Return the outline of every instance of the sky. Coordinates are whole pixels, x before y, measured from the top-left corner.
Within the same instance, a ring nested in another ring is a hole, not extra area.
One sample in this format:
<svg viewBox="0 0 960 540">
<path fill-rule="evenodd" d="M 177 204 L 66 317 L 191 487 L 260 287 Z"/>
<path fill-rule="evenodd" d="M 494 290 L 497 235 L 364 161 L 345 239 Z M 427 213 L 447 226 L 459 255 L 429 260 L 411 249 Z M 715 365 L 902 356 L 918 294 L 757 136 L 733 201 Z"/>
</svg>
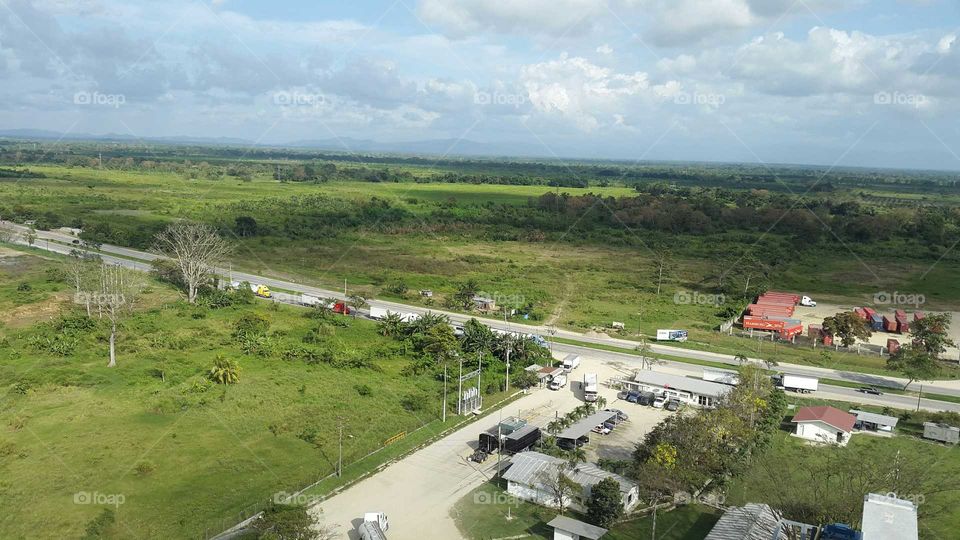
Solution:
<svg viewBox="0 0 960 540">
<path fill-rule="evenodd" d="M 450 140 L 450 153 L 456 154 L 456 141 L 465 140 L 552 157 L 780 163 L 960 170 L 960 2 L 954 0 L 396 0 L 347 2 L 234 0 L 0 0 L 0 129 L 40 129 L 66 133 L 119 134 L 142 138 L 173 136 L 240 138 L 265 145 L 308 140 L 335 140 L 347 150 L 356 139 L 382 141 Z"/>
</svg>

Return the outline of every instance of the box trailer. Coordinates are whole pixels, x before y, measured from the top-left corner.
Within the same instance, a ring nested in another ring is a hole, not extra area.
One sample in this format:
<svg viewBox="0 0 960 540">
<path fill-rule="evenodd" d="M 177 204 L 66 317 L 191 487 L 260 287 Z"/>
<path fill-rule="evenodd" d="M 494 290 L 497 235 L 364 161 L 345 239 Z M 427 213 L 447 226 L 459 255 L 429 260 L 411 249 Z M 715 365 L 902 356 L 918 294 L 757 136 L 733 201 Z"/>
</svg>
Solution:
<svg viewBox="0 0 960 540">
<path fill-rule="evenodd" d="M 929 439 L 951 444 L 957 444 L 960 440 L 960 428 L 941 423 L 925 422 L 923 437 Z"/>
<path fill-rule="evenodd" d="M 818 379 L 815 378 L 784 374 L 777 378 L 776 383 L 779 388 L 800 393 L 810 393 L 818 390 Z"/>
<path fill-rule="evenodd" d="M 551 390 L 559 390 L 567 385 L 567 376 L 562 374 L 553 378 L 547 387 Z"/>
<path fill-rule="evenodd" d="M 570 353 L 563 359 L 562 364 L 563 370 L 568 373 L 579 367 L 581 361 L 581 357 L 577 354 Z"/>
<path fill-rule="evenodd" d="M 688 331 L 683 330 L 658 329 L 656 335 L 657 341 L 672 341 L 683 342 L 688 340 Z"/>
<path fill-rule="evenodd" d="M 896 320 L 892 318 L 887 316 L 883 316 L 882 321 L 883 319 L 883 329 L 887 332 L 897 332 L 897 325 Z"/>
<path fill-rule="evenodd" d="M 542 434 L 540 429 L 536 426 L 531 425 L 527 425 L 522 428 L 511 433 L 503 438 L 502 451 L 507 454 L 513 454 L 527 450 L 538 442 L 541 438 Z"/>
<path fill-rule="evenodd" d="M 739 376 L 737 372 L 725 370 L 711 369 L 704 369 L 702 377 L 704 381 L 715 382 L 730 385 L 739 385 Z"/>
<path fill-rule="evenodd" d="M 870 323 L 872 331 L 883 331 L 884 327 L 883 317 L 879 314 L 874 311 L 870 316 Z"/>
<path fill-rule="evenodd" d="M 909 333 L 909 322 L 905 319 L 897 319 L 897 332 L 902 334 Z"/>
<path fill-rule="evenodd" d="M 596 373 L 584 373 L 583 384 L 584 400 L 587 402 L 595 402 L 598 397 L 598 377 Z"/>
<path fill-rule="evenodd" d="M 386 540 L 386 532 L 389 528 L 389 523 L 386 514 L 382 512 L 369 512 L 364 515 L 363 520 L 358 527 L 358 533 L 360 540 Z"/>
</svg>

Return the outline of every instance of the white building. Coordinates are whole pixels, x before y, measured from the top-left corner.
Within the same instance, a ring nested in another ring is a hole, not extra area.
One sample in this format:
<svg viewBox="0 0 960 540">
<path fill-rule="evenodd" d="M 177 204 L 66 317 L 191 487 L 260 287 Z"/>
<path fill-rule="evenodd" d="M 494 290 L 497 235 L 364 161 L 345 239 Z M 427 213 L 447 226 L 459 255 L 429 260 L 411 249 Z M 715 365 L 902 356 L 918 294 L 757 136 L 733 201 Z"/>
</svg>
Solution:
<svg viewBox="0 0 960 540">
<path fill-rule="evenodd" d="M 624 511 L 630 511 L 639 501 L 639 489 L 636 483 L 624 477 L 604 470 L 591 463 L 581 463 L 571 466 L 568 461 L 537 452 L 530 451 L 517 454 L 512 458 L 510 467 L 502 476 L 508 483 L 507 491 L 515 497 L 549 507 L 557 507 L 555 497 L 549 487 L 560 472 L 581 486 L 582 491 L 564 499 L 565 506 L 581 512 L 585 512 L 590 499 L 593 486 L 607 478 L 614 478 L 620 485 Z"/>
<path fill-rule="evenodd" d="M 652 392 L 658 395 L 665 395 L 668 399 L 675 398 L 685 403 L 706 407 L 715 406 L 721 397 L 731 390 L 731 386 L 683 376 L 647 370 L 638 370 L 632 379 L 627 379 L 620 381 L 626 390 L 635 390 L 643 392 Z"/>
<path fill-rule="evenodd" d="M 564 516 L 557 516 L 546 525 L 553 527 L 554 531 L 553 540 L 598 540 L 607 533 L 607 529 L 590 524 Z"/>
<path fill-rule="evenodd" d="M 820 443 L 836 444 L 844 446 L 848 443 L 857 420 L 856 416 L 830 406 L 801 407 L 792 420 L 796 425 L 794 435 L 801 438 Z"/>
<path fill-rule="evenodd" d="M 870 493 L 865 496 L 862 517 L 862 526 L 863 540 L 918 540 L 918 518 L 916 505 L 909 501 L 900 499 L 892 495 L 885 495 Z"/>
</svg>

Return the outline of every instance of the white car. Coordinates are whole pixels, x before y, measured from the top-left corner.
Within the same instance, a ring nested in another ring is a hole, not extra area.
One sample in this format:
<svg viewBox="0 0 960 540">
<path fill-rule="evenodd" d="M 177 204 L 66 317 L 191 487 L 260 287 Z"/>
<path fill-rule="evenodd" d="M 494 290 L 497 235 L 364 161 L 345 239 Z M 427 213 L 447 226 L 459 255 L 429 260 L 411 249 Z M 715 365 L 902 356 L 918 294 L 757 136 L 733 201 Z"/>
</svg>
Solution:
<svg viewBox="0 0 960 540">
<path fill-rule="evenodd" d="M 611 429 L 601 424 L 592 429 L 593 432 L 605 435 L 609 434 L 611 431 Z"/>
<path fill-rule="evenodd" d="M 658 395 L 654 400 L 652 405 L 656 408 L 663 408 L 667 400 L 666 396 L 662 395 Z"/>
</svg>

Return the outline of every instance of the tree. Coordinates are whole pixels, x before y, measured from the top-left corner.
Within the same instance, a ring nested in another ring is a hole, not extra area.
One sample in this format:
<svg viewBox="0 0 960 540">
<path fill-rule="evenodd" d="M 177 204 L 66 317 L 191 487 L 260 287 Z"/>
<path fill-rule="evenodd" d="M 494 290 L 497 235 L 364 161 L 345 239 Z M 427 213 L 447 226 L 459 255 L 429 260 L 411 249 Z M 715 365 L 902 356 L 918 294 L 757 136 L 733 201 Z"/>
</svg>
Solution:
<svg viewBox="0 0 960 540">
<path fill-rule="evenodd" d="M 218 384 L 229 385 L 239 382 L 240 367 L 234 360 L 226 358 L 221 355 L 217 355 L 215 362 L 208 373 L 209 378 L 214 382 Z"/>
<path fill-rule="evenodd" d="M 69 254 L 65 266 L 65 270 L 75 288 L 75 303 L 83 302 L 85 306 L 88 318 L 91 316 L 91 294 L 85 289 L 89 284 L 93 268 L 91 263 L 98 257 L 80 250 L 72 249 Z"/>
<path fill-rule="evenodd" d="M 919 347 L 935 358 L 939 357 L 949 347 L 955 346 L 954 342 L 949 338 L 947 333 L 951 322 L 952 317 L 950 313 L 930 315 L 910 323 L 910 332 L 914 346 Z"/>
<path fill-rule="evenodd" d="M 433 357 L 438 364 L 443 364 L 452 360 L 458 354 L 459 348 L 459 342 L 450 327 L 446 325 L 437 325 L 429 329 L 421 338 L 421 347 L 423 351 Z"/>
<path fill-rule="evenodd" d="M 238 236 L 243 237 L 249 237 L 256 236 L 258 229 L 257 221 L 253 217 L 247 216 L 239 216 L 235 218 L 235 224 L 234 229 Z"/>
<path fill-rule="evenodd" d="M 222 260 L 230 251 L 230 244 L 220 237 L 218 233 L 209 225 L 185 222 L 175 222 L 156 235 L 154 246 L 155 250 L 175 260 L 178 266 L 187 289 L 188 302 L 192 304 L 196 301 L 198 288 L 205 283 L 214 270 L 216 264 Z"/>
<path fill-rule="evenodd" d="M 635 348 L 636 351 L 640 353 L 641 369 L 651 369 L 656 365 L 664 363 L 663 361 L 654 356 L 650 345 L 646 339 L 641 339 L 639 343 Z"/>
<path fill-rule="evenodd" d="M 259 518 L 251 522 L 251 528 L 256 532 L 258 540 L 332 540 L 338 537 L 336 530 L 327 526 L 317 526 L 304 505 L 282 504 L 275 502 L 271 502 Z"/>
<path fill-rule="evenodd" d="M 105 315 L 110 322 L 109 351 L 109 360 L 108 367 L 116 367 L 116 339 L 120 322 L 131 313 L 139 299 L 139 295 L 143 285 L 139 275 L 119 265 L 113 265 L 101 264 L 99 275 L 99 290 L 95 297 L 98 309 L 101 315 Z"/>
<path fill-rule="evenodd" d="M 470 279 L 460 285 L 458 289 L 451 298 L 454 305 L 465 310 L 470 310 L 473 306 L 473 299 L 477 294 L 479 287 L 479 285 L 476 280 Z"/>
<path fill-rule="evenodd" d="M 735 355 L 734 360 L 741 366 L 746 364 L 750 362 L 747 356 L 741 353 L 737 353 L 739 354 Z"/>
<path fill-rule="evenodd" d="M 23 239 L 28 245 L 33 246 L 37 239 L 37 233 L 36 228 L 30 227 L 27 231 L 23 233 Z"/>
<path fill-rule="evenodd" d="M 463 332 L 461 336 L 462 347 L 464 351 L 475 353 L 478 352 L 490 352 L 493 348 L 497 337 L 490 328 L 471 317 L 463 326 Z"/>
<path fill-rule="evenodd" d="M 548 494 L 550 502 L 557 508 L 561 515 L 565 512 L 568 505 L 571 499 L 581 494 L 583 489 L 581 485 L 570 478 L 564 473 L 565 467 L 565 463 L 559 463 L 552 467 L 549 467 L 541 471 L 538 475 L 540 483 L 545 489 Z"/>
<path fill-rule="evenodd" d="M 367 306 L 368 304 L 365 298 L 358 294 L 354 293 L 349 295 L 347 300 L 347 304 L 351 307 L 354 319 L 357 315 L 359 310 L 360 309 Z"/>
<path fill-rule="evenodd" d="M 864 319 L 859 316 L 854 312 L 841 312 L 833 316 L 825 318 L 823 322 L 823 329 L 827 334 L 832 335 L 839 339 L 841 343 L 844 347 L 850 347 L 858 340 L 865 341 L 869 339 L 872 334 L 871 328 Z"/>
<path fill-rule="evenodd" d="M 909 344 L 903 346 L 894 354 L 889 357 L 886 365 L 887 369 L 898 372 L 907 378 L 908 382 L 904 386 L 904 390 L 913 382 L 917 380 L 929 380 L 934 378 L 940 373 L 941 367 L 939 359 L 921 346 Z"/>
<path fill-rule="evenodd" d="M 618 481 L 611 477 L 602 480 L 592 487 L 587 516 L 590 522 L 601 527 L 608 528 L 623 515 L 623 504 L 620 485 Z"/>
</svg>

